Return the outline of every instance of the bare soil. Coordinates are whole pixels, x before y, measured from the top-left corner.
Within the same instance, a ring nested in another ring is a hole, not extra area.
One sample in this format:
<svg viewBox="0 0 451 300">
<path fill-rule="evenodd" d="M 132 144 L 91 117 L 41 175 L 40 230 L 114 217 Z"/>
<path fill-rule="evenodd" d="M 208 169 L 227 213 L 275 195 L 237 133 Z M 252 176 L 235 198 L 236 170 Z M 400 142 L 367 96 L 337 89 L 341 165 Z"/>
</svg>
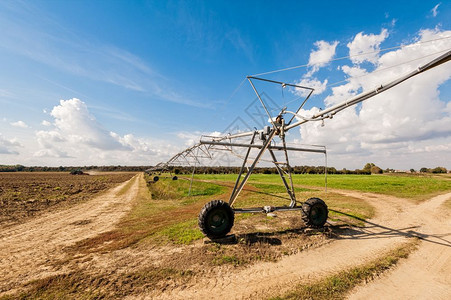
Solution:
<svg viewBox="0 0 451 300">
<path fill-rule="evenodd" d="M 380 279 L 352 291 L 351 298 L 408 298 L 418 294 L 428 298 L 444 299 L 451 294 L 451 272 L 450 213 L 441 204 L 451 197 L 451 193 L 435 197 L 418 205 L 408 200 L 382 195 L 336 190 L 332 191 L 365 200 L 376 208 L 376 216 L 367 222 L 365 227 L 349 227 L 326 238 L 324 233 L 314 232 L 309 233 L 304 230 L 293 231 L 291 239 L 305 240 L 305 249 L 271 261 L 263 261 L 237 267 L 232 264 L 226 264 L 213 267 L 200 258 L 217 249 L 217 244 L 202 240 L 188 246 L 139 244 L 119 250 L 78 253 L 68 250 L 81 241 L 112 231 L 131 207 L 140 190 L 146 189 L 146 183 L 141 174 L 131 179 L 130 183 L 124 183 L 92 199 L 65 209 L 47 212 L 22 224 L 0 229 L 0 296 L 16 295 L 38 285 L 46 289 L 61 286 L 61 282 L 72 282 L 72 286 L 78 286 L 77 293 L 68 298 L 96 298 L 89 290 L 91 286 L 101 290 L 108 290 L 111 298 L 150 299 L 265 299 L 269 297 L 283 295 L 300 282 L 309 282 L 347 268 L 363 264 L 388 251 L 407 242 L 410 237 L 419 237 L 422 241 L 418 250 L 397 268 Z M 245 243 L 250 251 L 263 251 L 266 245 L 280 247 L 278 240 L 270 233 L 255 236 L 257 243 Z M 245 218 L 237 224 L 237 230 L 245 231 L 247 222 Z M 80 296 L 80 285 L 84 293 Z"/>
<path fill-rule="evenodd" d="M 111 229 L 114 225 L 130 208 L 130 203 L 136 196 L 138 189 L 138 183 L 142 178 L 142 173 L 133 177 L 133 184 L 126 193 L 121 193 L 121 189 L 128 183 L 125 182 L 103 194 L 87 202 L 65 209 L 54 212 L 49 212 L 37 218 L 32 219 L 28 222 L 0 230 L 0 295 L 7 291 L 12 291 L 23 286 L 24 283 L 48 276 L 71 271 L 54 264 L 66 258 L 64 248 L 73 244 L 80 240 L 94 236 Z"/>
<path fill-rule="evenodd" d="M 91 198 L 95 195 L 129 179 L 137 173 L 130 172 L 104 173 L 98 173 L 91 175 L 72 175 L 67 172 L 0 172 L 0 226 L 4 227 L 22 222 L 50 209 L 66 207 Z"/>
<path fill-rule="evenodd" d="M 450 239 L 451 231 L 451 216 L 450 211 L 443 207 L 441 204 L 451 197 L 449 193 L 434 198 L 405 212 L 401 216 L 406 222 L 399 222 L 409 226 L 415 226 L 413 234 L 419 236 L 423 241 L 419 250 L 412 254 L 407 261 L 401 263 L 396 270 L 387 274 L 381 278 L 364 286 L 358 287 L 351 292 L 350 299 L 447 299 L 451 298 L 451 243 Z"/>
</svg>

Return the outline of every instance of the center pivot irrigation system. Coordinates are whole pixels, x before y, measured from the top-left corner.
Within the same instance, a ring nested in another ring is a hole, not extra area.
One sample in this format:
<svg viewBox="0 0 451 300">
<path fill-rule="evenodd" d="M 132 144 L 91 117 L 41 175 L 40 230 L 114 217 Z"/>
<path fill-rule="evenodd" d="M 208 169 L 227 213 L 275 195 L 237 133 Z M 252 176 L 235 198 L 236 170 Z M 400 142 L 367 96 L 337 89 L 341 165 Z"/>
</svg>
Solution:
<svg viewBox="0 0 451 300">
<path fill-rule="evenodd" d="M 339 112 L 351 106 L 355 105 L 381 93 L 419 74 L 438 66 L 451 60 L 451 50 L 447 52 L 412 72 L 376 88 L 353 97 L 341 103 L 320 111 L 309 118 L 298 114 L 313 92 L 314 88 L 249 76 L 247 78 L 269 119 L 269 125 L 260 130 L 230 134 L 223 136 L 203 136 L 199 143 L 179 153 L 166 162 L 158 165 L 148 171 L 162 171 L 178 165 L 194 165 L 193 174 L 195 166 L 200 164 L 199 158 L 213 158 L 212 150 L 224 150 L 236 155 L 235 148 L 245 148 L 244 156 L 239 156 L 243 161 L 231 194 L 228 203 L 221 200 L 214 200 L 207 203 L 202 209 L 198 218 L 198 223 L 201 230 L 206 236 L 212 239 L 222 238 L 230 231 L 234 223 L 234 213 L 247 213 L 300 210 L 304 221 L 307 226 L 318 228 L 323 226 L 326 222 L 328 217 L 328 208 L 325 202 L 318 198 L 310 198 L 303 203 L 296 199 L 288 156 L 289 151 L 313 152 L 326 154 L 326 147 L 295 147 L 287 146 L 285 139 L 286 134 L 289 130 L 309 122 L 331 119 Z M 290 199 L 290 205 L 279 207 L 268 206 L 253 208 L 234 208 L 234 204 L 255 168 L 266 151 L 270 153 L 271 161 L 275 166 L 287 192 Z M 298 108 L 294 111 L 288 111 L 285 107 L 275 116 L 271 115 L 261 96 L 254 84 L 256 80 L 291 88 L 306 90 L 307 95 Z M 283 160 L 277 159 L 276 152 L 283 153 Z M 258 150 L 257 154 L 251 158 L 250 156 L 251 150 Z M 244 138 L 251 139 L 246 143 L 236 141 Z"/>
</svg>

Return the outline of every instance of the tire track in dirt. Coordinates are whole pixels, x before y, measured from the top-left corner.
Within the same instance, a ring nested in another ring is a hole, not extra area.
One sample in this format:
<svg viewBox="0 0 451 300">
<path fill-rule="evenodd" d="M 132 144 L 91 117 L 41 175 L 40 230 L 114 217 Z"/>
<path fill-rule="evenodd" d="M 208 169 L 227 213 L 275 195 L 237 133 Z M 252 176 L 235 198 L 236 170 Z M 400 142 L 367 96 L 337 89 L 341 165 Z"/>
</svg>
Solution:
<svg viewBox="0 0 451 300">
<path fill-rule="evenodd" d="M 360 286 L 353 290 L 349 298 L 356 299 L 450 299 L 451 293 L 451 212 L 445 208 L 441 207 L 441 204 L 451 197 L 451 193 L 438 196 L 424 203 L 405 213 L 403 217 L 414 219 L 416 223 L 422 224 L 418 234 L 423 240 L 418 250 L 410 256 L 408 260 L 402 262 L 396 269 L 377 280 L 363 286 Z"/>
<path fill-rule="evenodd" d="M 336 192 L 365 200 L 376 208 L 376 216 L 367 222 L 366 228 L 351 228 L 336 240 L 322 247 L 301 252 L 284 258 L 276 263 L 267 262 L 254 265 L 242 270 L 211 273 L 207 272 L 188 286 L 178 287 L 162 292 L 153 292 L 147 295 L 141 295 L 142 299 L 156 298 L 161 299 L 200 299 L 213 297 L 217 299 L 246 299 L 265 298 L 282 294 L 293 289 L 296 284 L 308 282 L 328 275 L 338 271 L 366 263 L 386 252 L 406 242 L 406 237 L 417 236 L 428 241 L 437 239 L 432 227 L 424 226 L 426 221 L 416 217 L 419 210 L 426 215 L 426 207 L 433 211 L 451 195 L 450 193 L 423 203 L 424 209 L 407 200 L 390 196 L 339 190 L 332 190 Z M 427 219 L 427 222 L 431 221 L 438 224 L 440 221 Z"/>
<path fill-rule="evenodd" d="M 12 292 L 26 282 L 65 272 L 54 267 L 51 263 L 64 259 L 66 254 L 63 249 L 81 240 L 92 237 L 112 229 L 115 223 L 131 209 L 132 200 L 137 196 L 140 181 L 144 181 L 142 172 L 131 179 L 84 203 L 65 210 L 49 213 L 25 223 L 8 228 L 0 231 L 0 296 L 7 291 Z M 131 185 L 125 193 L 120 192 L 130 181 Z"/>
</svg>

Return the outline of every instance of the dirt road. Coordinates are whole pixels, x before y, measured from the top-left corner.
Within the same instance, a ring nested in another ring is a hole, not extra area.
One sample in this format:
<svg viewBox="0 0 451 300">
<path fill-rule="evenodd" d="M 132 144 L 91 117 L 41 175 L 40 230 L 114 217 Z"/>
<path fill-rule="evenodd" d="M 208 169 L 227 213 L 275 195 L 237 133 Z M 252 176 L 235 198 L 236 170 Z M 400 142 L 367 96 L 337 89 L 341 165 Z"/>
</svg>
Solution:
<svg viewBox="0 0 451 300">
<path fill-rule="evenodd" d="M 144 299 L 156 297 L 160 299 L 200 299 L 212 297 L 216 299 L 248 299 L 265 298 L 278 295 L 291 290 L 294 285 L 322 277 L 337 271 L 359 265 L 372 260 L 387 251 L 407 241 L 405 237 L 417 236 L 423 239 L 419 251 L 410 267 L 392 288 L 398 290 L 395 299 L 404 298 L 405 285 L 411 286 L 409 272 L 419 272 L 418 277 L 416 290 L 436 289 L 436 295 L 439 300 L 445 295 L 451 295 L 450 242 L 446 235 L 450 233 L 449 215 L 440 214 L 440 205 L 447 199 L 451 197 L 451 193 L 434 198 L 418 206 L 404 199 L 400 199 L 384 195 L 366 194 L 343 191 L 335 191 L 351 196 L 363 199 L 367 201 L 376 208 L 377 216 L 368 222 L 366 227 L 362 229 L 352 229 L 339 239 L 319 248 L 305 251 L 287 257 L 276 263 L 261 263 L 237 272 L 228 272 L 221 274 L 207 274 L 188 286 L 166 290 L 164 293 L 155 292 L 141 297 Z M 368 298 L 375 297 L 379 298 L 379 294 L 374 294 L 365 287 L 361 287 L 360 294 L 354 296 Z M 421 255 L 426 252 L 431 257 L 436 257 L 430 261 L 422 261 Z M 437 274 L 421 282 L 420 278 L 437 271 Z M 380 289 L 383 285 L 375 283 L 375 290 Z M 390 291 L 383 298 L 392 298 Z"/>
<path fill-rule="evenodd" d="M 46 214 L 23 224 L 0 230 L 0 296 L 7 291 L 11 292 L 26 282 L 40 278 L 44 278 L 50 274 L 54 275 L 58 273 L 52 263 L 65 258 L 63 248 L 83 239 L 95 236 L 111 229 L 120 218 L 130 209 L 132 200 L 137 196 L 139 182 L 143 180 L 143 175 L 139 174 L 130 179 L 131 185 L 126 193 L 119 193 L 129 181 L 125 182 L 101 195 L 91 200 L 68 209 Z M 66 271 L 62 268 L 61 273 Z"/>
<path fill-rule="evenodd" d="M 409 259 L 401 263 L 394 271 L 387 274 L 380 279 L 363 286 L 356 288 L 350 295 L 349 299 L 451 299 L 451 293 L 451 217 L 446 208 L 440 207 L 442 203 L 451 197 L 451 194 L 445 194 L 434 198 L 409 210 L 405 211 L 400 217 L 403 219 L 410 220 L 408 225 L 413 225 L 417 224 L 421 227 L 415 229 L 417 235 L 423 238 L 423 240 L 419 250 L 412 254 Z"/>
</svg>

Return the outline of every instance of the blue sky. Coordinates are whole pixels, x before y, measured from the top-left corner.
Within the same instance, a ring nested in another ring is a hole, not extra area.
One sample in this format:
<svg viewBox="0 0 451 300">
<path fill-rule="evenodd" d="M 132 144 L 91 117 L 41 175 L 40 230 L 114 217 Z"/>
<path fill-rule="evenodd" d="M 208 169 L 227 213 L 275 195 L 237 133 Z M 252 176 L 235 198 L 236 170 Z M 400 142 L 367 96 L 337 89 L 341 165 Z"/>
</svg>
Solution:
<svg viewBox="0 0 451 300">
<path fill-rule="evenodd" d="M 255 98 L 247 82 L 241 85 L 245 76 L 287 67 L 310 64 L 303 68 L 265 75 L 271 79 L 312 84 L 324 91 L 315 95 L 306 107 L 306 114 L 316 107 L 325 107 L 340 98 L 364 90 L 376 80 L 383 81 L 407 71 L 420 61 L 364 77 L 365 82 L 351 83 L 351 79 L 400 62 L 416 59 L 415 52 L 424 56 L 450 48 L 451 4 L 444 1 L 316 1 L 188 1 L 0 1 L 0 164 L 51 165 L 119 164 L 124 165 L 153 164 L 164 160 L 193 142 L 202 134 L 225 130 L 237 116 L 251 126 L 258 126 L 245 111 Z M 371 160 L 383 167 L 404 168 L 443 165 L 450 168 L 451 136 L 446 130 L 438 132 L 434 128 L 447 128 L 451 112 L 451 85 L 447 64 L 434 74 L 419 82 L 429 87 L 427 95 L 431 109 L 413 104 L 408 116 L 417 116 L 398 124 L 387 115 L 378 141 L 362 119 L 360 108 L 364 112 L 377 110 L 377 104 L 361 107 L 328 128 L 306 127 L 292 134 L 291 141 L 326 144 L 330 150 L 331 164 L 340 167 L 356 168 Z M 348 59 L 334 62 L 330 59 L 366 51 L 412 44 L 423 41 L 421 51 L 403 51 L 398 59 L 390 61 L 389 55 L 401 49 L 394 49 L 364 60 Z M 288 102 L 294 95 L 287 91 L 281 100 L 279 90 L 261 86 L 274 102 Z M 431 129 L 414 136 L 410 133 L 419 125 Z M 315 51 L 319 58 L 326 59 L 321 65 L 313 60 Z M 368 122 L 374 126 L 377 114 L 372 114 Z M 326 85 L 346 79 L 350 81 L 333 86 Z M 331 88 L 348 89 L 345 93 Z M 314 162 L 305 157 L 305 163 Z"/>
</svg>

